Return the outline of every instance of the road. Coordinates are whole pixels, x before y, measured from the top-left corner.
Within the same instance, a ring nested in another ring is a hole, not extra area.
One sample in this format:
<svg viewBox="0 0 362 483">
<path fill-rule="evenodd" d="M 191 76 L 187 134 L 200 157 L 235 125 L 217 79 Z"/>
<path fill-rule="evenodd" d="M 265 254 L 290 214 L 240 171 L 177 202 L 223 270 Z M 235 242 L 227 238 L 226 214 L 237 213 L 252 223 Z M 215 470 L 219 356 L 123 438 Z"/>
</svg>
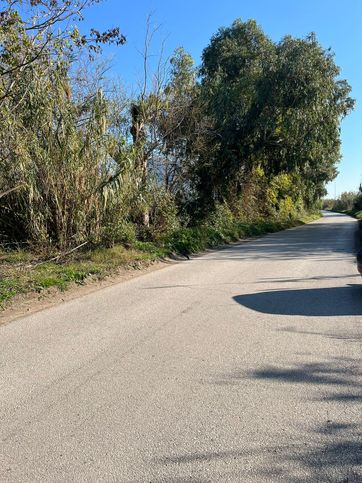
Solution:
<svg viewBox="0 0 362 483">
<path fill-rule="evenodd" d="M 331 214 L 311 224 L 231 246 L 176 264 L 15 321 L 0 328 L 0 481 L 11 482 L 221 482 L 362 482 L 362 281 L 354 265 L 353 244 L 356 222 L 347 216 Z"/>
</svg>

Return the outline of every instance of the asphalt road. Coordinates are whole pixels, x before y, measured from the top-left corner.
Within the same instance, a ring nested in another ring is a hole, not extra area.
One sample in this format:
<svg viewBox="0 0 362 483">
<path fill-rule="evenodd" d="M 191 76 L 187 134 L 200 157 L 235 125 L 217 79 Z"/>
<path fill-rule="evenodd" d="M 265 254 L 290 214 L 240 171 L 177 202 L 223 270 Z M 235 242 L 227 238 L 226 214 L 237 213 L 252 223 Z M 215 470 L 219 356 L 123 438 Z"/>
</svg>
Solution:
<svg viewBox="0 0 362 483">
<path fill-rule="evenodd" d="M 99 291 L 0 327 L 0 481 L 11 482 L 227 482 L 362 482 L 362 281 L 356 270 L 353 254 L 356 221 L 341 215 L 330 215 L 312 224 L 228 247 Z"/>
</svg>

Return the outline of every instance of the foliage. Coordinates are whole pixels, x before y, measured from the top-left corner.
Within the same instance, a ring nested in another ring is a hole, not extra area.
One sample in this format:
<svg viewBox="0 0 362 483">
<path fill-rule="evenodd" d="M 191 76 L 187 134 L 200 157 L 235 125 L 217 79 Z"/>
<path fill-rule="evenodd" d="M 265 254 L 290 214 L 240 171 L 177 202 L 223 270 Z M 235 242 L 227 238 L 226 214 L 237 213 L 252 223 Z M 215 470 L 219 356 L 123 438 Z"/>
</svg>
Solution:
<svg viewBox="0 0 362 483">
<path fill-rule="evenodd" d="M 120 220 L 118 223 L 114 222 L 109 222 L 105 224 L 102 230 L 100 241 L 102 246 L 108 247 L 112 247 L 116 244 L 123 244 L 127 246 L 134 245 L 136 241 L 136 230 L 134 224 L 123 220 Z"/>
<path fill-rule="evenodd" d="M 166 245 L 171 251 L 185 255 L 195 253 L 204 250 L 208 248 L 235 241 L 248 237 L 274 232 L 294 226 L 300 225 L 321 217 L 318 212 L 296 218 L 285 220 L 270 219 L 266 220 L 261 219 L 257 221 L 247 222 L 234 217 L 227 206 L 223 205 L 218 207 L 214 213 L 200 226 L 186 228 L 182 228 L 174 232 L 168 239 Z M 227 218 L 222 217 L 226 212 Z"/>
<path fill-rule="evenodd" d="M 359 189 L 359 190 L 356 197 L 354 201 L 354 205 L 353 206 L 354 210 L 361 211 L 362 211 L 362 184 L 360 184 Z"/>
<path fill-rule="evenodd" d="M 359 206 L 361 194 L 357 192 L 342 192 L 340 196 L 336 199 L 327 199 L 323 200 L 322 208 L 338 212 L 348 212 L 360 210 Z"/>
<path fill-rule="evenodd" d="M 349 96 L 350 88 L 347 82 L 339 79 L 340 69 L 335 65 L 332 52 L 323 50 L 313 33 L 305 39 L 297 39 L 287 36 L 278 45 L 272 42 L 254 21 L 242 22 L 238 19 L 228 28 L 220 29 L 203 53 L 201 70 L 202 78 L 202 95 L 206 113 L 213 121 L 213 129 L 210 135 L 211 157 L 206 155 L 199 167 L 200 184 L 198 190 L 203 190 L 205 182 L 209 184 L 207 203 L 229 199 L 241 195 L 246 186 L 248 189 L 254 168 L 262 167 L 268 184 L 274 176 L 286 174 L 297 175 L 303 182 L 303 186 L 299 183 L 304 205 L 311 208 L 324 193 L 324 184 L 336 176 L 336 164 L 340 158 L 340 143 L 339 128 L 340 120 L 353 108 L 353 101 Z M 288 202 L 284 200 L 283 205 L 290 205 L 292 198 Z"/>
<path fill-rule="evenodd" d="M 167 62 L 160 56 L 152 73 L 149 67 L 150 48 L 154 32 L 148 22 L 143 57 L 144 76 L 137 91 L 129 95 L 120 83 L 105 80 L 106 66 L 96 55 L 104 43 L 122 44 L 126 40 L 117 28 L 99 32 L 94 29 L 85 35 L 77 24 L 85 8 L 98 0 L 0 0 L 2 11 L 0 17 L 0 241 L 17 247 L 21 244 L 47 254 L 63 252 L 87 242 L 100 257 L 105 247 L 119 256 L 119 244 L 151 257 L 173 251 L 189 253 L 232 240 L 289 225 L 302 214 L 315 210 L 325 191 L 324 184 L 334 178 L 340 155 L 340 121 L 353 107 L 348 83 L 341 79 L 331 51 L 323 49 L 313 33 L 303 40 L 288 36 L 277 43 L 268 38 L 255 21 L 236 21 L 229 27 L 220 29 L 203 51 L 201 68 L 196 67 L 191 56 L 180 46 Z M 82 279 L 91 268 L 64 274 L 51 267 L 39 284 L 48 285 Z M 351 203 L 360 210 L 362 202 L 360 193 Z M 9 293 L 18 291 L 8 280 L 5 284 Z"/>
<path fill-rule="evenodd" d="M 96 51 L 96 45 L 116 40 L 117 32 L 102 35 L 93 30 L 95 38 L 88 41 L 74 32 L 63 31 L 55 28 L 55 24 L 79 14 L 78 10 L 93 2 L 44 1 L 30 3 L 34 13 L 28 18 L 21 17 L 16 7 L 21 7 L 23 2 L 7 2 L 9 7 L 2 12 L 0 26 L 0 61 L 1 67 L 0 102 L 0 154 L 0 232 L 9 241 L 27 240 L 39 244 L 49 244 L 62 248 L 78 244 L 89 239 L 98 240 L 104 223 L 117 220 L 108 198 L 110 181 L 119 180 L 125 169 L 125 161 L 120 154 L 121 140 L 115 139 L 106 131 L 109 126 L 108 103 L 100 88 L 75 98 L 71 95 L 74 84 L 70 77 L 74 50 L 84 46 Z M 120 198 L 112 204 L 119 204 Z"/>
<path fill-rule="evenodd" d="M 81 243 L 87 239 L 98 239 L 103 223 L 115 218 L 111 206 L 118 201 L 110 198 L 107 187 L 113 174 L 122 170 L 124 162 L 119 155 L 116 160 L 109 155 L 113 150 L 114 140 L 106 134 L 107 118 L 107 104 L 101 91 L 95 92 L 92 99 L 76 103 L 67 95 L 68 73 L 65 65 L 50 66 L 46 76 L 42 75 L 35 66 L 28 70 L 23 82 L 16 85 L 17 97 L 22 99 L 22 106 L 15 106 L 10 97 L 1 105 L 0 114 L 4 128 L 0 133 L 0 140 L 3 156 L 1 163 L 4 184 L 9 187 L 14 181 L 19 188 L 0 200 L 1 228 L 10 238 L 23 238 L 45 244 L 50 243 L 63 248 Z"/>
</svg>

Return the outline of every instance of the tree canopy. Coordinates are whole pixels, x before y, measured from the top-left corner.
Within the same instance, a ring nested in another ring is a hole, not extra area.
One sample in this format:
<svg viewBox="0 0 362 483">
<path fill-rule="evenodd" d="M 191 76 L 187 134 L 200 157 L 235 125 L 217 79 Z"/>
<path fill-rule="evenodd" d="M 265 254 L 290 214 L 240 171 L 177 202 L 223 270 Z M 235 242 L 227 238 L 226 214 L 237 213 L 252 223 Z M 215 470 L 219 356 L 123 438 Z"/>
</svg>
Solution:
<svg viewBox="0 0 362 483">
<path fill-rule="evenodd" d="M 336 176 L 340 153 L 340 121 L 354 108 L 349 83 L 341 78 L 332 51 L 324 49 L 313 33 L 302 39 L 286 36 L 279 42 L 272 41 L 253 20 L 236 22 L 217 32 L 203 51 L 201 65 L 197 69 L 191 56 L 179 46 L 169 60 L 159 59 L 156 72 L 148 72 L 149 34 L 145 42 L 144 64 L 145 76 L 138 91 L 126 95 L 121 83 L 113 83 L 111 88 L 103 89 L 104 71 L 88 64 L 99 65 L 99 51 L 103 43 L 123 44 L 125 40 L 118 27 L 102 32 L 92 29 L 85 35 L 78 26 L 85 8 L 98 0 L 0 0 L 0 226 L 0 239 L 66 247 L 90 240 L 95 243 L 113 243 L 131 236 L 146 239 L 163 239 L 178 229 L 223 219 L 250 220 L 261 218 L 285 219 L 316 207 L 325 190 L 325 184 Z M 72 19 L 72 29 L 67 26 L 67 19 Z M 89 67 L 83 68 L 84 55 Z"/>
<path fill-rule="evenodd" d="M 284 173 L 298 182 L 303 201 L 308 205 L 316 201 L 324 192 L 324 185 L 336 176 L 336 166 L 340 158 L 340 135 L 339 128 L 341 120 L 353 107 L 354 102 L 349 95 L 351 89 L 347 82 L 339 78 L 340 71 L 330 51 L 322 48 L 313 33 L 304 39 L 297 39 L 287 36 L 278 43 L 272 42 L 262 31 L 255 21 L 242 22 L 238 19 L 228 28 L 221 28 L 203 52 L 201 70 L 201 85 L 206 114 L 213 120 L 213 128 L 210 134 L 210 143 L 213 147 L 213 156 L 205 159 L 203 169 L 207 169 L 209 181 L 212 185 L 214 198 L 223 200 L 236 193 L 240 193 L 255 169 L 261 169 L 269 183 L 273 177 Z"/>
</svg>

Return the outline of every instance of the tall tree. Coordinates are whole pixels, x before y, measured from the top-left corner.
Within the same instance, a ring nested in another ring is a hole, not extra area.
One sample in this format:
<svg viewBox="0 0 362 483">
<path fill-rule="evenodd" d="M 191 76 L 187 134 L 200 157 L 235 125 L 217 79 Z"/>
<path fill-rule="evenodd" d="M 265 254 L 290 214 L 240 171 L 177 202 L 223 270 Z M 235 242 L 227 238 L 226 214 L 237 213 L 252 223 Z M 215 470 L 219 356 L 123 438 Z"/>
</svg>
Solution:
<svg viewBox="0 0 362 483">
<path fill-rule="evenodd" d="M 353 107 L 354 102 L 349 95 L 350 87 L 346 81 L 339 78 L 340 71 L 331 52 L 322 48 L 313 33 L 305 39 L 295 39 L 289 36 L 277 44 L 273 43 L 253 21 L 242 22 L 238 19 L 228 28 L 221 29 L 211 40 L 210 44 L 203 52 L 201 72 L 202 78 L 202 93 L 206 113 L 213 121 L 213 128 L 209 134 L 209 144 L 213 147 L 212 156 L 204 159 L 200 166 L 200 191 L 206 193 L 208 202 L 227 200 L 240 196 L 252 179 L 254 169 L 260 168 L 268 180 L 282 173 L 293 175 L 306 204 L 310 205 L 323 194 L 324 184 L 336 175 L 336 166 L 340 157 L 340 121 Z"/>
<path fill-rule="evenodd" d="M 263 79 L 267 76 L 275 57 L 275 47 L 271 40 L 265 35 L 255 21 L 250 20 L 244 23 L 237 19 L 230 28 L 221 28 L 218 33 L 212 37 L 210 44 L 203 50 L 201 71 L 202 89 L 201 94 L 205 108 L 206 115 L 215 121 L 213 128 L 209 133 L 210 141 L 213 146 L 212 159 L 208 155 L 200 172 L 203 187 L 207 181 L 212 185 L 212 194 L 214 201 L 226 199 L 235 192 L 240 192 L 242 182 L 252 169 L 256 155 L 255 148 L 260 138 L 260 131 L 259 118 L 263 107 L 260 103 L 260 97 L 259 86 Z"/>
</svg>

